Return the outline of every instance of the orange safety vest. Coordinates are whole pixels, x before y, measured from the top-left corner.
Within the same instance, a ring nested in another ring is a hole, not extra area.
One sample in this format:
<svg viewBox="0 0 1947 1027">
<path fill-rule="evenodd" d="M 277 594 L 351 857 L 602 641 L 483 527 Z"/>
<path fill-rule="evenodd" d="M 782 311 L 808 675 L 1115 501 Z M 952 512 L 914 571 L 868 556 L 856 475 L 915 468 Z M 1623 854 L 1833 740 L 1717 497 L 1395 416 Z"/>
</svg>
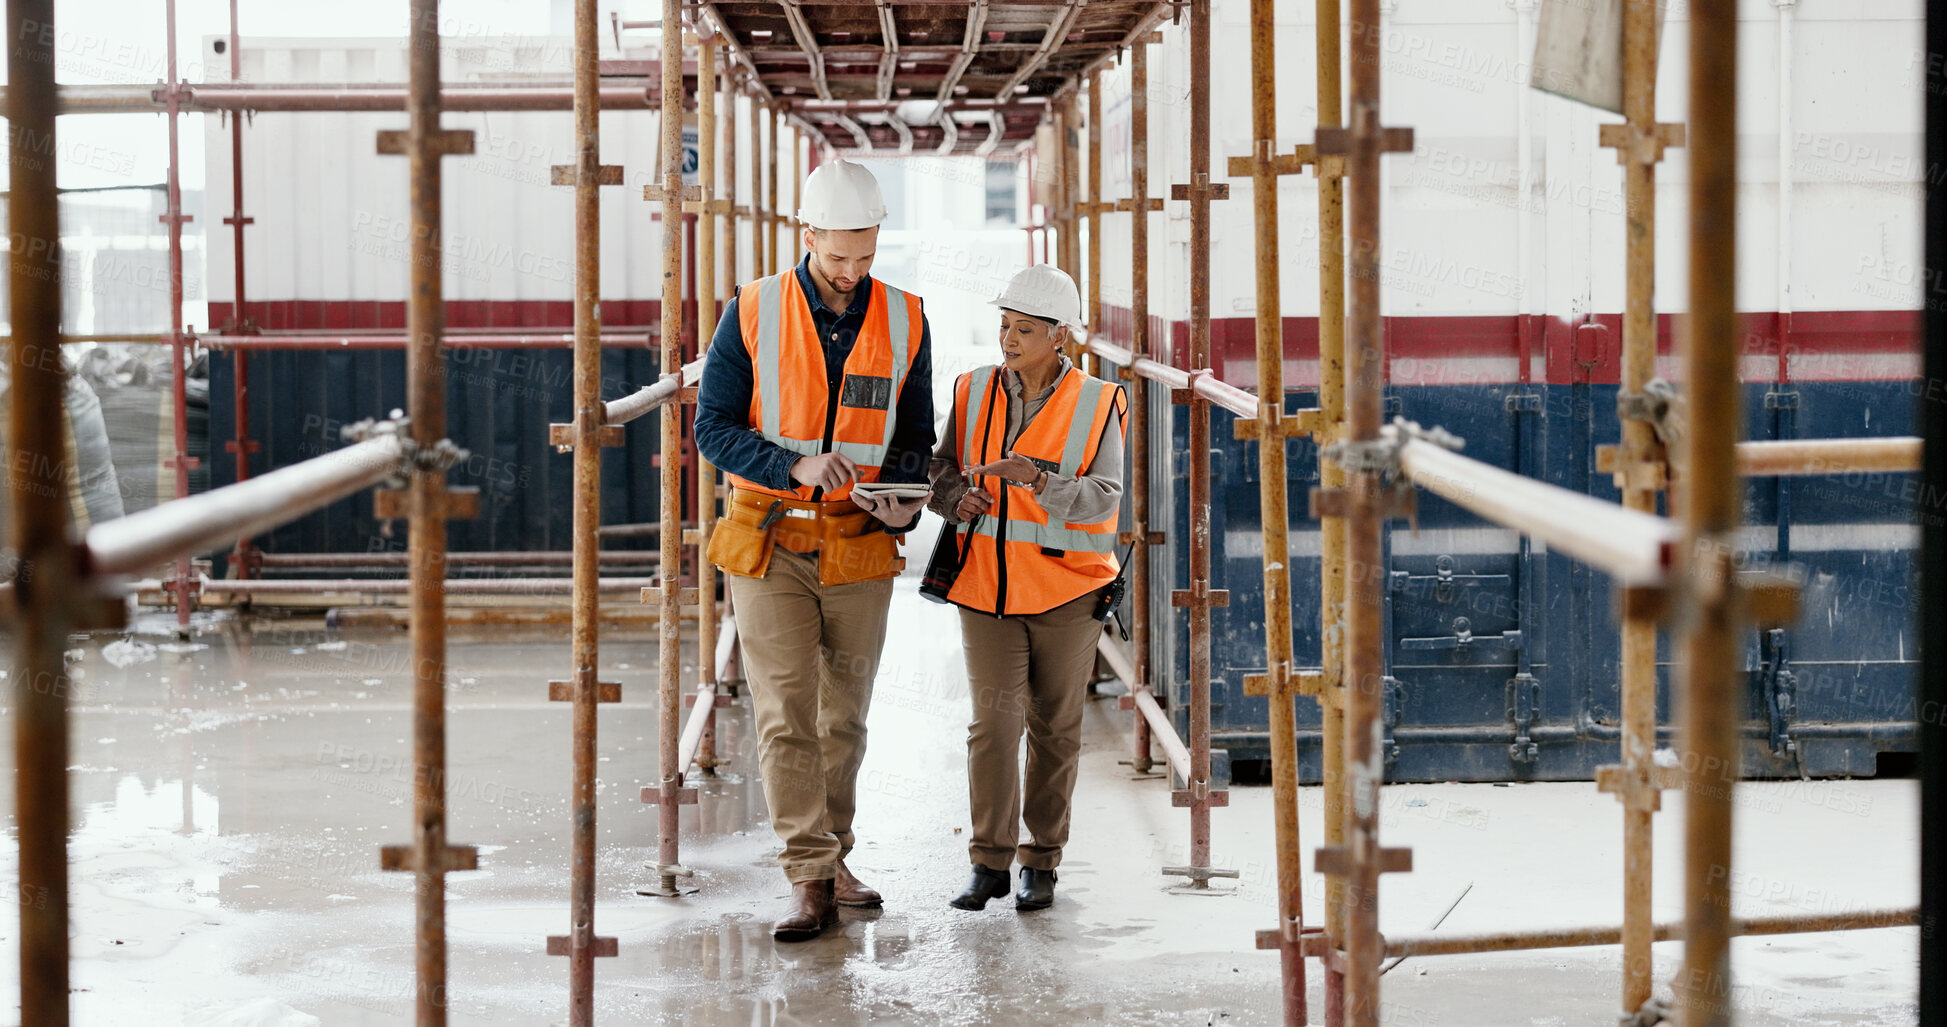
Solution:
<svg viewBox="0 0 1947 1027">
<path fill-rule="evenodd" d="M 753 382 L 749 424 L 767 440 L 804 457 L 840 451 L 857 463 L 861 481 L 876 482 L 895 430 L 897 398 L 924 336 L 920 299 L 873 279 L 867 313 L 845 365 L 836 417 L 829 417 L 829 388 L 825 356 L 808 301 L 794 268 L 741 286 L 738 299 L 742 339 L 751 359 Z M 775 496 L 810 501 L 815 491 L 807 485 L 779 491 L 729 473 L 728 478 L 738 488 Z M 822 496 L 827 501 L 848 497 L 850 485 Z"/>
<path fill-rule="evenodd" d="M 1043 613 L 1103 586 L 1116 576 L 1116 510 L 1095 522 L 1052 522 L 1029 486 L 996 479 L 981 483 L 995 498 L 993 506 L 971 525 L 959 524 L 956 544 L 966 547 L 966 558 L 947 599 L 963 607 L 999 616 Z M 1124 413 L 1127 397 L 1120 387 L 1071 368 L 1015 442 L 1012 451 L 1052 472 L 1074 477 L 1092 465 L 1109 418 Z M 955 385 L 955 419 L 963 468 L 1005 459 L 1007 403 L 996 366 L 985 366 L 960 376 Z"/>
</svg>

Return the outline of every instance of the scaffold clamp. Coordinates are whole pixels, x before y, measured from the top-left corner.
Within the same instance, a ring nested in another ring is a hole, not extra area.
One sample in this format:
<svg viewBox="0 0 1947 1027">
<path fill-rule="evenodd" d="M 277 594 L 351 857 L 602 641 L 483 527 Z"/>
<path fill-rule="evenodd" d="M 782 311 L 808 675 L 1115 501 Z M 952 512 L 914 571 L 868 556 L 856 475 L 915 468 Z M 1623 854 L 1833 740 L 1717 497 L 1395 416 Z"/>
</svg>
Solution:
<svg viewBox="0 0 1947 1027">
<path fill-rule="evenodd" d="M 1683 439 L 1687 425 L 1686 406 L 1682 393 L 1675 385 L 1661 378 L 1655 378 L 1646 383 L 1642 392 L 1619 392 L 1617 398 L 1617 414 L 1619 419 L 1643 421 L 1651 426 L 1660 442 L 1667 447 L 1678 445 Z"/>
<path fill-rule="evenodd" d="M 577 184 L 579 166 L 571 164 L 550 165 L 551 186 L 573 186 Z M 599 186 L 624 185 L 624 171 L 621 165 L 597 165 L 595 185 Z"/>
<path fill-rule="evenodd" d="M 1233 437 L 1240 440 L 1262 440 L 1268 432 L 1272 437 L 1285 438 L 1316 434 L 1328 424 L 1319 408 L 1302 408 L 1287 415 L 1276 403 L 1260 402 L 1258 416 L 1254 418 L 1239 418 L 1233 422 Z"/>
<path fill-rule="evenodd" d="M 546 954 L 552 956 L 572 956 L 576 947 L 585 948 L 592 957 L 616 957 L 619 952 L 617 938 L 610 936 L 594 936 L 586 934 L 549 936 L 546 941 Z M 585 939 L 583 944 L 578 947 L 575 943 L 579 939 Z"/>
<path fill-rule="evenodd" d="M 1657 123 L 1647 126 L 1632 122 L 1604 124 L 1599 126 L 1598 146 L 1616 149 L 1618 163 L 1625 166 L 1632 164 L 1655 164 L 1661 160 L 1665 149 L 1685 146 L 1687 137 L 1686 126 L 1681 123 Z"/>
<path fill-rule="evenodd" d="M 549 701 L 560 702 L 572 702 L 576 697 L 577 681 L 553 680 L 548 682 Z M 619 682 L 593 682 L 596 703 L 619 703 L 621 699 L 621 686 Z"/>
</svg>

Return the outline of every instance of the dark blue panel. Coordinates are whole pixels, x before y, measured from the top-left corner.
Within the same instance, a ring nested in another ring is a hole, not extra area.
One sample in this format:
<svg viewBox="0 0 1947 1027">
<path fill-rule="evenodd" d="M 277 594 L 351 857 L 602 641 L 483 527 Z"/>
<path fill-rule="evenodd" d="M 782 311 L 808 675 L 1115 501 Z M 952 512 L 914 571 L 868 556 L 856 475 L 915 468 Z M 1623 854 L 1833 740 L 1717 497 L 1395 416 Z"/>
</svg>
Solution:
<svg viewBox="0 0 1947 1027">
<path fill-rule="evenodd" d="M 1398 748 L 1388 776 L 1395 780 L 1587 779 L 1598 765 L 1616 762 L 1619 731 L 1619 647 L 1614 589 L 1607 577 L 1558 554 L 1534 550 L 1444 500 L 1420 493 L 1417 538 L 1403 522 L 1388 530 L 1389 736 Z M 1873 773 L 1877 751 L 1913 748 L 1912 507 L 1917 498 L 1912 475 L 1864 475 L 1756 480 L 1747 486 L 1744 514 L 1753 570 L 1794 564 L 1805 573 L 1803 617 L 1778 637 L 1790 659 L 1767 671 L 1768 648 L 1754 629 L 1748 637 L 1745 767 L 1755 775 Z M 1595 472 L 1596 447 L 1618 442 L 1615 385 L 1405 387 L 1390 390 L 1404 416 L 1464 436 L 1467 456 L 1611 501 L 1620 497 L 1609 475 Z M 1213 410 L 1213 587 L 1230 589 L 1230 606 L 1213 611 L 1213 741 L 1237 761 L 1268 757 L 1265 700 L 1240 695 L 1242 676 L 1264 670 L 1256 442 L 1233 440 L 1229 412 Z M 1748 385 L 1743 395 L 1746 438 L 1879 436 L 1909 433 L 1912 403 L 1909 382 Z M 1291 446 L 1293 624 L 1299 664 L 1314 667 L 1319 659 L 1317 523 L 1308 518 L 1308 491 L 1318 483 L 1315 448 L 1303 440 Z M 1169 697 L 1180 730 L 1187 722 L 1188 618 L 1158 602 L 1175 642 Z M 1317 780 L 1319 715 L 1315 701 L 1297 700 L 1301 779 Z M 1171 413 L 1170 496 L 1185 496 L 1187 418 L 1180 406 Z M 1175 565 L 1168 588 L 1187 585 L 1187 511 L 1177 501 L 1170 525 Z M 1669 724 L 1668 638 L 1659 641 L 1658 721 Z M 1287 409 L 1312 405 L 1312 393 L 1291 392 Z M 1789 701 L 1778 706 L 1781 680 Z"/>
<path fill-rule="evenodd" d="M 451 484 L 481 489 L 481 517 L 449 525 L 454 550 L 565 550 L 571 547 L 571 455 L 555 453 L 548 443 L 548 425 L 570 421 L 572 355 L 568 350 L 467 349 L 448 351 L 448 436 L 470 454 L 449 473 Z M 340 448 L 340 428 L 365 417 L 382 417 L 406 404 L 404 354 L 396 351 L 267 352 L 252 353 L 249 361 L 251 434 L 263 447 L 251 462 L 256 475 Z M 404 525 L 389 533 L 373 517 L 369 490 L 307 516 L 256 540 L 268 552 L 359 552 L 404 549 Z M 661 437 L 653 414 L 625 427 L 626 445 L 603 452 L 603 523 L 645 522 L 659 518 L 659 474 L 651 465 Z M 237 463 L 222 444 L 235 436 L 233 355 L 219 352 L 211 358 L 212 484 L 234 483 Z M 603 398 L 625 395 L 661 376 L 654 351 L 630 350 L 603 354 Z"/>
</svg>

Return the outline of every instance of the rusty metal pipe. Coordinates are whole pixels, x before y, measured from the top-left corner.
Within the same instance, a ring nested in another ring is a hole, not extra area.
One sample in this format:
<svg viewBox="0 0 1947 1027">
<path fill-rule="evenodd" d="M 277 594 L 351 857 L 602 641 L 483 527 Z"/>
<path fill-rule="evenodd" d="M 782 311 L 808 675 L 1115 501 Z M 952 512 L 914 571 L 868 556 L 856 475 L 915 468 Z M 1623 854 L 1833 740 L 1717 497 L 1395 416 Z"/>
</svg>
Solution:
<svg viewBox="0 0 1947 1027">
<path fill-rule="evenodd" d="M 192 112 L 322 112 L 403 111 L 408 107 L 408 88 L 395 85 L 352 85 L 335 87 L 252 85 L 246 86 L 198 85 L 185 88 L 183 107 Z M 453 84 L 442 86 L 443 109 L 456 112 L 569 111 L 575 107 L 573 86 L 488 86 Z M 658 99 L 656 88 L 610 85 L 598 90 L 601 109 L 651 109 Z M 154 103 L 135 107 L 138 112 L 154 110 Z"/>
<path fill-rule="evenodd" d="M 1254 291 L 1258 402 L 1253 415 L 1258 426 L 1266 675 L 1273 793 L 1278 925 L 1283 1020 L 1287 1027 L 1301 1027 L 1308 1022 L 1305 962 L 1298 943 L 1303 931 L 1303 874 L 1298 798 L 1295 699 L 1297 682 L 1294 653 L 1289 563 L 1286 437 L 1281 432 L 1284 392 L 1279 246 L 1279 178 L 1267 161 L 1277 149 L 1275 22 L 1274 0 L 1251 0 L 1249 7 L 1252 82 L 1253 202 L 1256 259 Z M 1217 383 L 1206 375 L 1197 384 Z"/>
<path fill-rule="evenodd" d="M 600 244 L 600 198 L 599 77 L 595 0 L 576 0 L 574 8 L 573 123 L 576 148 L 574 171 L 575 282 L 574 299 L 572 513 L 573 537 L 570 704 L 571 785 L 570 922 L 562 947 L 549 949 L 566 955 L 569 962 L 568 1021 L 576 1027 L 590 1027 L 594 1022 L 594 961 L 601 953 L 595 922 L 597 823 L 596 805 L 599 684 L 599 547 L 602 430 L 607 424 L 607 407 L 601 399 Z M 664 223 L 665 234 L 675 227 Z"/>
<path fill-rule="evenodd" d="M 368 553 L 262 553 L 257 558 L 264 568 L 329 568 L 334 567 L 369 568 L 401 566 L 409 563 L 409 554 L 402 552 L 372 552 Z M 448 567 L 562 566 L 572 564 L 572 551 L 469 551 L 447 553 Z M 601 563 L 626 565 L 659 562 L 660 553 L 642 550 L 610 550 L 599 553 Z"/>
<path fill-rule="evenodd" d="M 677 747 L 680 735 L 681 667 L 681 629 L 680 614 L 682 465 L 680 460 L 682 411 L 678 405 L 666 404 L 661 408 L 661 492 L 662 610 L 658 647 L 659 669 L 658 739 L 660 789 L 657 861 L 665 891 L 675 891 L 675 873 L 679 868 L 679 792 L 682 768 L 677 765 Z M 675 29 L 681 22 L 681 0 L 663 0 L 663 107 L 661 116 L 663 173 L 661 352 L 664 375 L 675 373 L 681 366 L 683 322 L 681 204 L 674 199 L 682 194 L 682 120 L 681 33 Z"/>
<path fill-rule="evenodd" d="M 1660 806 L 1660 795 L 1650 787 L 1656 734 L 1656 664 L 1657 624 L 1646 615 L 1625 616 L 1620 627 L 1621 767 L 1630 784 L 1621 794 L 1624 804 L 1623 855 L 1624 866 L 1621 1011 L 1633 1015 L 1651 997 L 1653 985 L 1652 920 L 1654 814 Z M 1626 202 L 1626 282 L 1621 382 L 1624 393 L 1641 393 L 1656 375 L 1655 274 L 1655 163 L 1628 159 L 1624 163 Z M 1655 83 L 1657 60 L 1656 14 L 1652 0 L 1628 0 L 1623 13 L 1624 107 L 1628 122 L 1636 132 L 1655 131 Z M 1621 459 L 1626 467 L 1665 461 L 1665 454 L 1649 421 L 1626 418 L 1621 425 Z M 1626 486 L 1622 491 L 1623 507 L 1654 516 L 1658 489 Z"/>
<path fill-rule="evenodd" d="M 1321 650 L 1321 782 L 1326 847 L 1342 846 L 1345 840 L 1344 609 L 1346 592 L 1347 524 L 1343 517 L 1321 517 L 1320 628 Z M 1318 219 L 1320 407 L 1324 428 L 1313 437 L 1320 450 L 1345 436 L 1345 289 L 1343 156 L 1321 156 L 1318 161 L 1317 212 Z M 1315 0 L 1316 104 L 1318 129 L 1342 128 L 1340 0 Z M 1344 949 L 1344 879 L 1328 875 L 1325 894 L 1325 935 L 1334 951 Z M 1343 1021 L 1344 982 L 1342 969 L 1333 961 L 1324 967 L 1324 1020 L 1328 1027 L 1340 1027 Z M 1320 487 L 1340 491 L 1348 486 L 1345 471 L 1335 460 L 1320 458 Z"/>
<path fill-rule="evenodd" d="M 706 357 L 718 316 L 719 281 L 716 248 L 718 234 L 717 175 L 717 109 L 716 36 L 710 35 L 698 40 L 698 112 L 700 208 L 697 237 L 697 365 Z M 712 655 L 716 650 L 718 633 L 717 568 L 706 558 L 718 515 L 718 481 L 715 467 L 698 451 L 696 458 L 697 534 L 696 567 L 700 612 L 697 652 Z M 689 728 L 684 729 L 687 747 L 678 752 L 679 767 L 687 767 L 693 759 L 706 771 L 717 765 L 714 737 L 717 668 L 715 660 L 707 658 L 698 661 L 700 680 L 697 705 L 701 723 L 695 744 L 688 743 Z M 708 699 L 701 698 L 707 688 Z"/>
<path fill-rule="evenodd" d="M 60 357 L 61 267 L 56 160 L 16 158 L 8 163 L 8 218 L 13 241 L 9 262 L 9 318 L 14 334 L 6 351 L 13 378 L 8 416 L 8 544 L 29 575 L 20 575 L 11 605 L 16 658 L 12 662 L 15 821 L 18 847 L 18 974 L 21 1022 L 64 1027 L 69 1021 L 68 833 L 71 827 L 67 773 L 69 747 L 67 633 L 77 620 L 71 602 L 76 594 L 63 426 L 64 365 Z M 56 127 L 54 0 L 7 0 L 8 25 L 14 44 L 7 49 L 8 89 L 5 112 L 16 147 L 28 140 L 55 153 Z"/>
<path fill-rule="evenodd" d="M 1380 584 L 1386 573 L 1381 546 L 1383 484 L 1377 472 L 1359 469 L 1348 476 L 1347 572 L 1351 585 L 1345 603 L 1345 760 L 1347 779 L 1343 872 L 1345 1020 L 1355 1027 L 1377 1027 L 1380 1011 L 1379 966 L 1384 948 L 1378 931 L 1379 795 L 1385 773 L 1379 720 L 1384 671 Z M 1351 0 L 1352 38 L 1348 210 L 1351 282 L 1346 347 L 1347 403 L 1346 442 L 1369 445 L 1379 439 L 1384 375 L 1384 349 L 1378 260 L 1381 240 L 1380 138 L 1380 20 L 1377 0 Z"/>
<path fill-rule="evenodd" d="M 245 226 L 252 220 L 245 216 L 243 205 L 244 186 L 243 163 L 243 119 L 233 116 L 230 121 L 232 214 L 226 220 L 233 228 L 233 294 L 231 328 L 242 330 L 248 325 L 246 299 Z M 249 437 L 249 358 L 247 352 L 239 352 L 233 357 L 233 413 L 235 436 L 226 447 L 234 454 L 236 482 L 250 477 L 250 455 L 257 447 Z M 230 0 L 228 44 L 231 82 L 241 80 L 241 55 L 237 0 Z M 237 539 L 233 560 L 244 558 L 253 550 L 250 538 Z"/>
<path fill-rule="evenodd" d="M 444 876 L 452 856 L 447 845 L 445 726 L 446 630 L 444 594 L 436 583 L 444 583 L 448 489 L 444 464 L 431 462 L 415 469 L 409 481 L 408 551 L 412 556 L 411 641 L 413 654 L 414 870 L 416 881 L 417 958 L 416 1019 L 420 1027 L 444 1025 L 448 1003 Z M 406 357 L 411 440 L 420 451 L 430 453 L 445 441 L 447 378 L 441 340 L 444 328 L 441 270 L 442 231 L 440 38 L 437 0 L 412 0 L 409 57 L 410 87 L 408 143 L 412 264 L 406 327 L 413 340 Z"/>
<path fill-rule="evenodd" d="M 1886 437 L 1882 438 L 1760 441 L 1738 442 L 1736 448 L 1738 475 L 1746 477 L 1802 475 L 1806 476 L 1888 472 L 1918 472 L 1924 447 L 1919 437 Z"/>
<path fill-rule="evenodd" d="M 1738 726 L 1741 719 L 1741 601 L 1731 573 L 1742 494 L 1734 447 L 1741 423 L 1735 307 L 1737 180 L 1737 6 L 1734 0 L 1695 0 L 1689 28 L 1689 320 L 1684 341 L 1690 421 L 1681 465 L 1685 543 L 1681 565 L 1697 592 L 1684 635 L 1681 736 L 1687 766 L 1694 760 L 1685 802 L 1685 950 L 1673 997 L 1680 1027 L 1719 1027 L 1730 1023 L 1729 911 L 1733 796 L 1739 774 Z"/>
<path fill-rule="evenodd" d="M 1150 462 L 1150 409 L 1147 384 L 1133 358 L 1151 357 L 1148 290 L 1150 254 L 1149 235 L 1148 73 L 1149 36 L 1138 36 L 1131 47 L 1131 295 L 1132 321 L 1130 377 L 1130 445 L 1132 533 L 1130 540 L 1130 601 L 1133 612 L 1132 641 L 1135 665 L 1132 683 L 1137 694 L 1151 691 L 1152 648 Z M 1132 768 L 1146 774 L 1152 766 L 1149 722 L 1141 716 L 1134 718 Z"/>
<path fill-rule="evenodd" d="M 235 484 L 95 525 L 85 534 L 87 567 L 97 576 L 147 572 L 159 563 L 206 552 L 240 538 L 262 533 L 403 472 L 406 450 L 403 440 L 389 433 Z"/>
<path fill-rule="evenodd" d="M 1200 390 L 1193 390 L 1188 409 L 1189 431 L 1189 667 L 1188 742 L 1192 757 L 1192 772 L 1185 785 L 1190 794 L 1190 868 L 1194 887 L 1207 887 L 1207 878 L 1198 873 L 1210 867 L 1210 749 L 1211 607 L 1214 601 L 1209 588 L 1211 562 L 1210 421 L 1208 402 Z M 1190 74 L 1190 366 L 1205 369 L 1210 365 L 1210 179 L 1210 0 L 1190 0 Z"/>
<path fill-rule="evenodd" d="M 1099 331 L 1102 324 L 1102 253 L 1101 236 L 1103 223 L 1102 168 L 1103 112 L 1102 77 L 1099 69 L 1088 75 L 1087 156 L 1087 194 L 1089 203 L 1087 252 L 1087 280 L 1088 324 Z M 1100 357 L 1090 352 L 1085 369 L 1090 376 L 1101 377 Z"/>
<path fill-rule="evenodd" d="M 345 334 L 276 332 L 251 335 L 201 335 L 195 340 L 205 348 L 217 351 L 308 351 L 397 350 L 406 348 L 410 342 L 409 334 L 380 332 Z M 467 329 L 444 339 L 444 347 L 450 349 L 559 349 L 572 347 L 575 337 L 569 333 L 491 333 L 483 329 Z M 600 337 L 605 348 L 648 348 L 654 342 L 647 332 L 609 332 Z"/>
<path fill-rule="evenodd" d="M 170 323 L 172 423 L 173 454 L 166 463 L 173 472 L 175 501 L 187 497 L 191 460 L 188 450 L 188 430 L 186 380 L 189 368 L 187 340 L 184 334 L 184 258 L 181 227 L 186 220 L 181 204 L 179 136 L 180 89 L 177 74 L 175 0 L 170 0 L 165 4 L 167 63 L 165 101 L 168 150 L 166 181 L 167 208 L 161 220 L 168 226 L 168 259 L 170 274 Z M 174 597 L 179 632 L 185 630 L 189 622 L 191 591 L 186 585 L 190 575 L 188 555 L 178 556 Z"/>
<path fill-rule="evenodd" d="M 413 594 L 420 589 L 455 595 L 573 595 L 580 587 L 571 577 L 528 577 L 488 578 L 450 578 L 423 582 L 416 579 L 380 578 L 302 579 L 210 579 L 202 582 L 203 591 L 248 596 L 303 595 L 334 593 L 385 595 Z M 654 585 L 657 579 L 642 577 L 611 577 L 595 579 L 595 592 L 635 592 Z"/>
</svg>

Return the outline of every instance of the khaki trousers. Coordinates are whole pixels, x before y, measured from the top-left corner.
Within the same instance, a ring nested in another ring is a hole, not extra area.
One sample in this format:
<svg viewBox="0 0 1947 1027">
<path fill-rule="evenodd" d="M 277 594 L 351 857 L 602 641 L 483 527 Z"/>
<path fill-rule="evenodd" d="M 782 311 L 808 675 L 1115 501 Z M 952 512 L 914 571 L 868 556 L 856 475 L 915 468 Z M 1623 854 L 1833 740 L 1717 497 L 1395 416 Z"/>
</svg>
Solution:
<svg viewBox="0 0 1947 1027">
<path fill-rule="evenodd" d="M 775 550 L 765 577 L 728 576 L 758 733 L 760 767 L 774 830 L 785 847 L 778 860 L 791 883 L 834 878 L 836 862 L 846 856 L 854 844 L 855 783 L 866 745 L 866 715 L 884 639 L 893 579 L 820 587 L 816 559 L 779 548 Z"/>
<path fill-rule="evenodd" d="M 1016 859 L 1025 867 L 1052 869 L 1058 865 L 1069 833 L 1071 798 L 1077 775 L 1081 723 L 1102 624 L 1091 617 L 1099 596 L 1095 590 L 1043 614 L 999 617 L 963 609 L 960 615 L 973 709 L 968 738 L 968 769 L 972 835 L 968 849 L 972 862 L 1005 873 Z M 1028 737 L 1025 780 L 1017 770 L 1023 729 Z M 1031 841 L 1016 845 L 1024 820 Z"/>
</svg>

